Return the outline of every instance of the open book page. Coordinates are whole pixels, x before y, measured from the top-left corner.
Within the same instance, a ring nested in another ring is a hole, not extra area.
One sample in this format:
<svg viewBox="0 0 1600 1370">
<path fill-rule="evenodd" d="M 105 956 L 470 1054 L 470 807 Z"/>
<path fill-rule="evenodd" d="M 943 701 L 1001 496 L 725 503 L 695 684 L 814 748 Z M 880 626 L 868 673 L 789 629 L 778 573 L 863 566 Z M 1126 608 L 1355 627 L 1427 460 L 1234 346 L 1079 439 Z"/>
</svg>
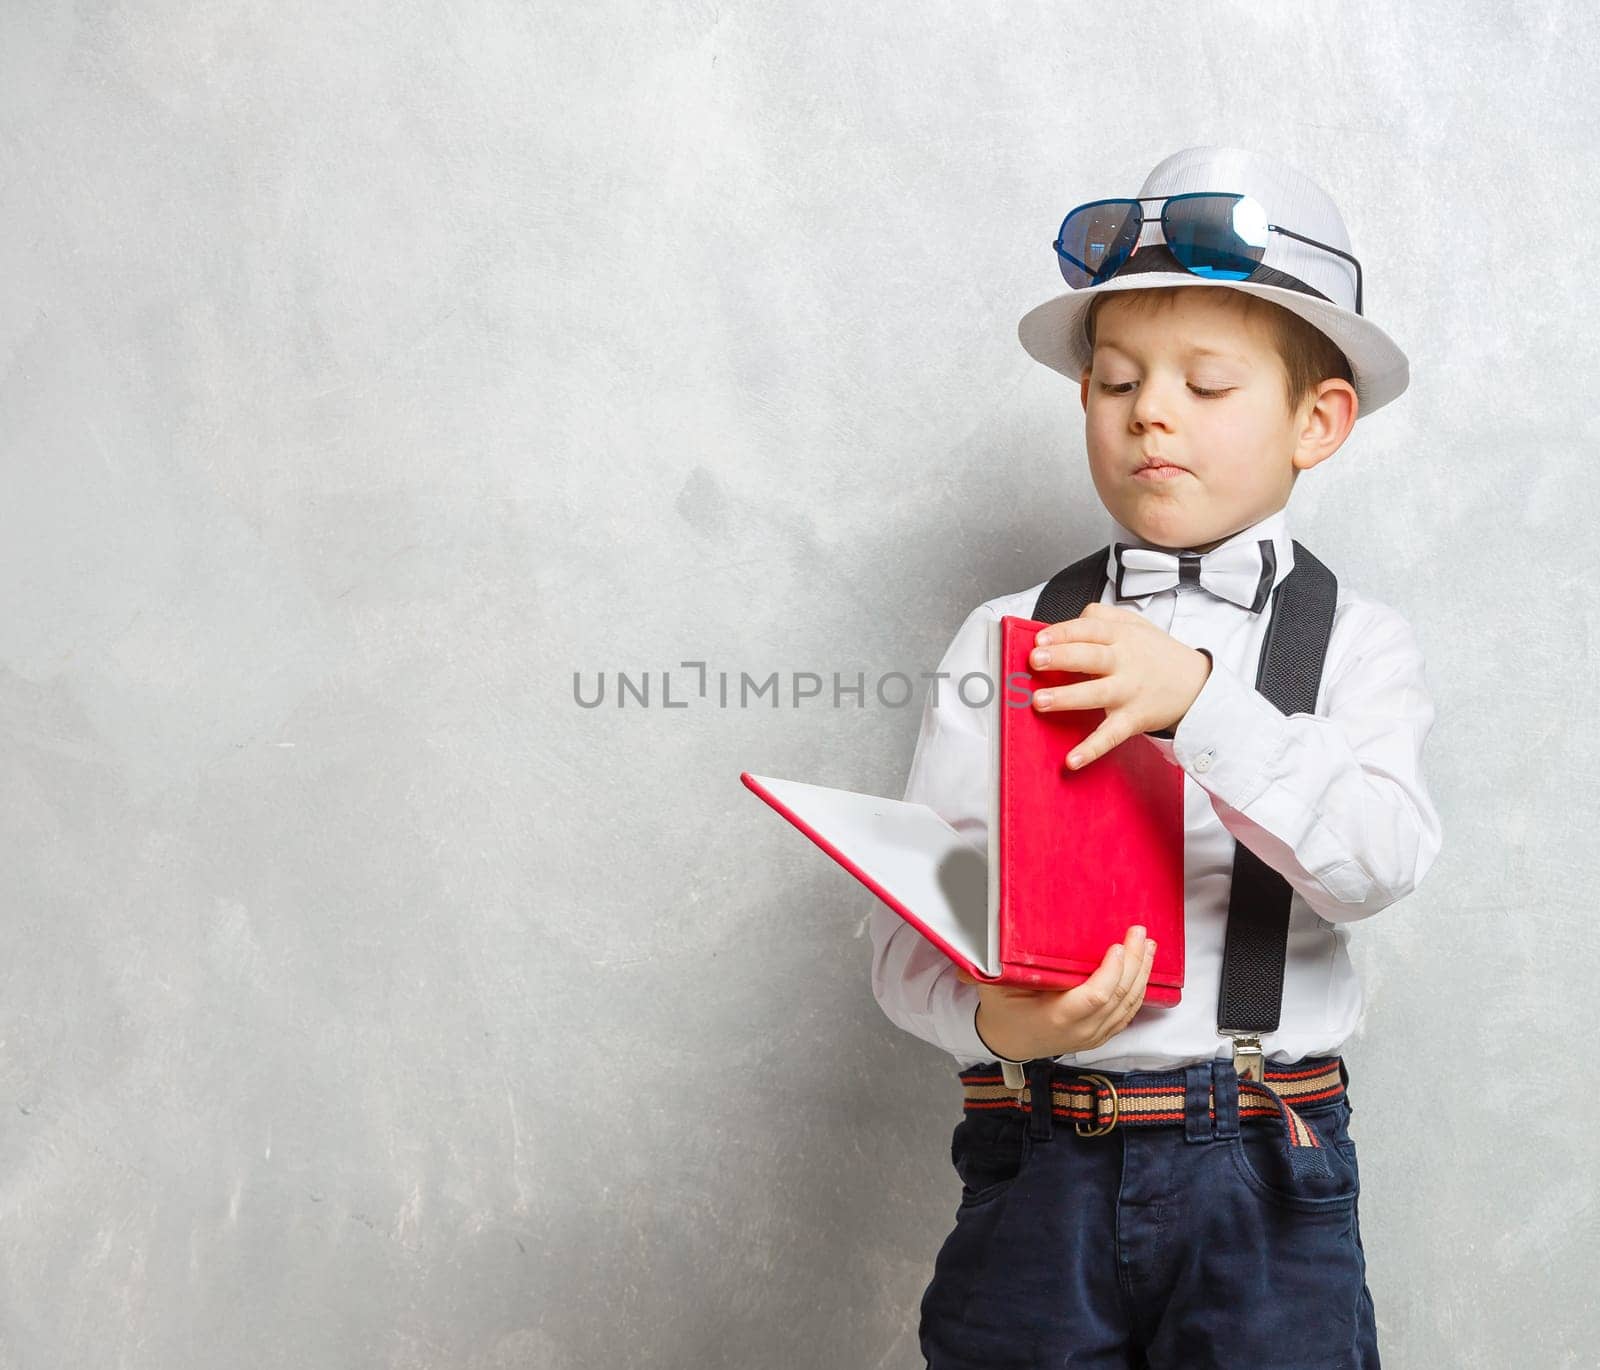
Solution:
<svg viewBox="0 0 1600 1370">
<path fill-rule="evenodd" d="M 991 934 L 984 854 L 928 806 L 790 780 L 743 773 L 746 785 L 955 960 L 976 972 L 992 975 Z"/>
</svg>

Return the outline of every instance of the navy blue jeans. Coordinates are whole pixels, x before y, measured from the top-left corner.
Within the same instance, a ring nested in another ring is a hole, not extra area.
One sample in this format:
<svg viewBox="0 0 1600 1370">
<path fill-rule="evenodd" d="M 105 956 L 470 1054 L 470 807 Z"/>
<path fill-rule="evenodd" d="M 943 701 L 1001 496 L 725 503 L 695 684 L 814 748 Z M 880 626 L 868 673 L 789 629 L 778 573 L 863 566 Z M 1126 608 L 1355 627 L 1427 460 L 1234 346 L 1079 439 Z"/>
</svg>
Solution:
<svg viewBox="0 0 1600 1370">
<path fill-rule="evenodd" d="M 920 1342 L 930 1370 L 1331 1370 L 1379 1370 L 1373 1304 L 1367 1288 L 1357 1209 L 1360 1184 L 1355 1145 L 1349 1136 L 1350 1096 L 1295 1106 L 1327 1149 L 1328 1174 L 1298 1175 L 1285 1159 L 1285 1129 L 1281 1122 L 1238 1118 L 1237 1079 L 1230 1059 L 1186 1066 L 1185 1124 L 1115 1128 L 1100 1136 L 1079 1136 L 1073 1122 L 1041 1109 L 965 1113 L 953 1134 L 951 1156 L 962 1186 L 954 1227 L 941 1248 L 921 1304 Z M 1101 1072 L 1120 1089 L 1149 1082 L 1151 1072 Z M 1048 1093 L 1050 1061 L 1028 1066 L 1033 1091 Z"/>
</svg>

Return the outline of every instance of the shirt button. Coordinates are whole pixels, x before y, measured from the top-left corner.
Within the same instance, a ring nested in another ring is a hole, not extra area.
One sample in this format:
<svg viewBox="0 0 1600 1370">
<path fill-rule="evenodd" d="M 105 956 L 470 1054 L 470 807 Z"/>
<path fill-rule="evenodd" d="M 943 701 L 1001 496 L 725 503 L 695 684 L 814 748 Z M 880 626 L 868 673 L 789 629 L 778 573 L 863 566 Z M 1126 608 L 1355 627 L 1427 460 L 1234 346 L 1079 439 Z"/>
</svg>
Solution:
<svg viewBox="0 0 1600 1370">
<path fill-rule="evenodd" d="M 1193 768 L 1200 773 L 1209 770 L 1214 756 L 1212 749 L 1206 749 L 1196 756 L 1193 763 Z"/>
</svg>

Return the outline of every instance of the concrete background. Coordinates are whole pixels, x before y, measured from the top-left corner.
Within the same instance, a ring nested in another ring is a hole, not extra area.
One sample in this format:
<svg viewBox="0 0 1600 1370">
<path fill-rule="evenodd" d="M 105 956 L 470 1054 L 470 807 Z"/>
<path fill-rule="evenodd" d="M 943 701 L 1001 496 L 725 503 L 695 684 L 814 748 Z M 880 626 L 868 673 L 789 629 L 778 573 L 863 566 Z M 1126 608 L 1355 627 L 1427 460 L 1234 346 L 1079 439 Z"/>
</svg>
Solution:
<svg viewBox="0 0 1600 1370">
<path fill-rule="evenodd" d="M 1439 711 L 1429 762 L 1446 848 L 1421 892 L 1361 927 L 1354 944 L 1372 999 L 1351 1059 L 1370 1279 L 1390 1368 L 1598 1365 L 1594 948 L 1597 602 L 1596 14 L 1584 5 L 1150 4 L 1115 13 L 1047 5 L 278 0 L 8 0 L 0 10 L 0 1035 L 0 1367 L 916 1367 L 916 1305 L 959 1193 L 947 1150 L 960 1099 L 949 1058 L 889 1026 L 870 996 L 864 895 L 739 786 L 740 768 L 898 794 L 916 733 L 917 707 L 715 706 L 679 663 L 749 673 L 928 671 L 973 603 L 1041 580 L 1101 535 L 1074 389 L 1021 352 L 1015 319 L 1062 286 L 1048 244 L 1066 206 L 1134 188 L 1161 155 L 1198 141 L 1256 144 L 1306 168 L 1340 200 L 1365 269 L 1369 310 L 1411 354 L 1413 386 L 1296 489 L 1301 540 L 1418 626 Z M 573 675 L 651 673 L 650 706 L 578 708 Z"/>
</svg>

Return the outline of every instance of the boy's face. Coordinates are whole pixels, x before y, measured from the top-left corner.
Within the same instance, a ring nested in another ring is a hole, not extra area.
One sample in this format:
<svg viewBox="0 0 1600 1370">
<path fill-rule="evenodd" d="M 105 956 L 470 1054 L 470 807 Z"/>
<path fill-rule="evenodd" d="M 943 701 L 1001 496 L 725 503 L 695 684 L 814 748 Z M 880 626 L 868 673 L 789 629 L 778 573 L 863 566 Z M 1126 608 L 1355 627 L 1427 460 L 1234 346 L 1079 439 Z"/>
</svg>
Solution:
<svg viewBox="0 0 1600 1370">
<path fill-rule="evenodd" d="M 1153 310 L 1128 308 L 1114 295 L 1098 308 L 1093 357 L 1081 380 L 1088 461 L 1099 498 L 1118 522 L 1151 544 L 1168 549 L 1206 550 L 1287 504 L 1295 470 L 1314 465 L 1338 448 L 1355 419 L 1355 393 L 1344 381 L 1328 380 L 1292 414 L 1285 403 L 1286 372 L 1264 321 L 1244 315 L 1215 289 L 1179 288 Z M 1181 467 L 1138 474 L 1148 454 Z"/>
</svg>

